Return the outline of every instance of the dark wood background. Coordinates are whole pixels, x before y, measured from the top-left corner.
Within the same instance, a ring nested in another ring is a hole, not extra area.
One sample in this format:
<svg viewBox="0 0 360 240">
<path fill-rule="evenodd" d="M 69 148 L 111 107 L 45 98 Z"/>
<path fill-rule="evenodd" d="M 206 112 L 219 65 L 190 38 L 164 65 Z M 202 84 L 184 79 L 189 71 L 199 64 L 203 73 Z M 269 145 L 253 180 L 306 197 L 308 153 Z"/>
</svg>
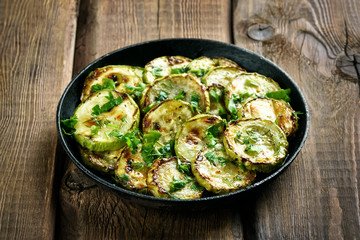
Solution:
<svg viewBox="0 0 360 240">
<path fill-rule="evenodd" d="M 0 0 L 0 7 L 0 239 L 286 239 L 360 239 L 360 204 L 359 200 L 360 164 L 360 91 L 360 2 L 356 0 L 233 0 L 202 0 L 43 0 Z M 93 60 L 115 49 L 143 41 L 175 37 L 207 38 L 236 44 L 265 56 L 280 66 L 297 82 L 308 102 L 311 116 L 309 136 L 303 149 L 294 162 L 281 176 L 256 197 L 248 200 L 245 205 L 223 210 L 204 211 L 195 213 L 154 210 L 126 202 L 97 186 L 87 178 L 71 163 L 58 142 L 55 120 L 55 112 L 60 95 L 74 74 Z"/>
</svg>

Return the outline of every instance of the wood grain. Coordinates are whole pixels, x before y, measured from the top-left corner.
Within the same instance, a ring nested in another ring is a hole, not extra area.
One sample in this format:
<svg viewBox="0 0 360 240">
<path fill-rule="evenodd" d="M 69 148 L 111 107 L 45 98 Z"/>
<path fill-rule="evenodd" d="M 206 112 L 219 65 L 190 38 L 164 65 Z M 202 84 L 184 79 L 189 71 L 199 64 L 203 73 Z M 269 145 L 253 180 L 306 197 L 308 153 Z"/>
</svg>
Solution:
<svg viewBox="0 0 360 240">
<path fill-rule="evenodd" d="M 234 235 L 241 236 L 242 232 L 241 225 L 238 221 L 233 223 L 231 219 L 234 214 L 230 210 L 195 214 L 159 211 L 135 205 L 121 199 L 89 182 L 84 175 L 77 170 L 73 164 L 69 164 L 62 180 L 59 198 L 59 208 L 57 236 L 61 239 L 110 239 L 115 238 L 138 239 L 200 238 L 207 239 L 211 237 L 220 238 L 228 238 Z M 230 1 L 176 1 L 172 0 L 150 1 L 96 1 L 86 0 L 81 2 L 79 14 L 74 67 L 74 72 L 78 71 L 90 62 L 106 53 L 127 45 L 154 39 L 179 37 L 206 38 L 229 42 L 231 38 L 230 24 Z M 223 219 L 222 223 L 216 220 Z"/>
<path fill-rule="evenodd" d="M 55 193 L 53 187 L 55 175 L 55 153 L 57 142 L 57 133 L 55 123 L 55 113 L 58 100 L 65 86 L 71 80 L 75 38 L 76 16 L 77 8 L 76 1 L 69 0 L 63 1 L 28 1 L 6 0 L 0 2 L 0 40 L 1 44 L 0 75 L 0 134 L 1 138 L 0 145 L 0 239 L 50 239 L 54 236 L 56 202 Z"/>
<path fill-rule="evenodd" d="M 303 0 L 293 1 L 237 1 L 234 13 L 234 35 L 236 44 L 257 52 L 272 60 L 292 76 L 303 92 L 309 104 L 311 116 L 309 136 L 304 148 L 294 163 L 254 204 L 251 216 L 257 220 L 250 223 L 245 228 L 256 229 L 256 232 L 246 232 L 245 238 L 254 239 L 358 239 L 360 230 L 359 191 L 359 144 L 360 112 L 359 77 L 357 73 L 360 67 L 356 60 L 360 52 L 359 8 L 357 1 L 307 1 Z M 254 27 L 259 32 L 254 35 Z"/>
</svg>

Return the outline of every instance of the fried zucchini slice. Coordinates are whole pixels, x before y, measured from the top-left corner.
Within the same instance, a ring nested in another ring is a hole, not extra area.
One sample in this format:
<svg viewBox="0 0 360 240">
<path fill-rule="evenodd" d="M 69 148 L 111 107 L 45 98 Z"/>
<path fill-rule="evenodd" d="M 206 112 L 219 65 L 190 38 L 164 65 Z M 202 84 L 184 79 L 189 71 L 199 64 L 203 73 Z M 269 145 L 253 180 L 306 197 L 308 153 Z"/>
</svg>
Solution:
<svg viewBox="0 0 360 240">
<path fill-rule="evenodd" d="M 240 166 L 233 162 L 229 155 L 225 151 L 223 144 L 218 144 L 216 149 L 210 149 L 206 148 L 200 151 L 192 161 L 191 164 L 191 168 L 194 175 L 199 184 L 204 187 L 208 191 L 212 192 L 216 194 L 224 194 L 235 191 L 250 185 L 254 181 L 256 176 L 256 172 L 247 170 L 244 166 Z"/>
<path fill-rule="evenodd" d="M 257 98 L 247 102 L 242 109 L 242 118 L 260 118 L 269 120 L 274 122 L 283 130 L 285 134 L 288 138 L 294 134 L 296 130 L 298 125 L 298 121 L 294 111 L 290 105 L 283 100 L 279 100 L 267 98 Z"/>
<path fill-rule="evenodd" d="M 270 78 L 264 76 L 257 73 L 242 73 L 237 76 L 227 85 L 225 93 L 225 105 L 233 117 L 241 115 L 241 109 L 244 104 L 248 101 L 255 98 L 264 96 L 267 92 L 277 91 L 281 89 L 277 82 L 276 82 Z"/>
<path fill-rule="evenodd" d="M 140 101 L 140 106 L 143 112 L 146 112 L 161 102 L 167 99 L 179 99 L 190 103 L 193 108 L 197 109 L 201 112 L 208 112 L 210 107 L 209 93 L 204 85 L 200 83 L 190 76 L 186 74 L 178 74 L 176 75 L 170 75 L 163 78 L 158 79 L 152 84 L 149 87 L 144 93 Z"/>
<path fill-rule="evenodd" d="M 117 160 L 119 159 L 121 152 L 121 148 L 120 150 L 116 150 L 99 152 L 93 152 L 83 147 L 79 146 L 79 148 L 80 154 L 84 164 L 95 170 L 102 172 L 111 174 L 114 173 L 115 168 Z"/>
<path fill-rule="evenodd" d="M 191 61 L 191 63 L 189 63 L 187 67 L 188 69 L 188 73 L 194 77 L 196 79 L 200 81 L 201 78 L 208 72 L 213 68 L 217 65 L 216 64 L 212 59 L 208 57 L 202 56 Z"/>
<path fill-rule="evenodd" d="M 182 159 L 189 163 L 194 159 L 198 152 L 206 146 L 211 148 L 215 146 L 217 142 L 221 140 L 224 129 L 224 123 L 222 118 L 216 115 L 204 114 L 199 114 L 185 122 L 181 127 L 178 132 L 175 138 L 175 151 L 177 156 Z"/>
<path fill-rule="evenodd" d="M 236 76 L 242 73 L 244 73 L 244 70 L 240 68 L 236 67 L 216 67 L 212 69 L 201 79 L 202 83 L 208 86 L 216 86 L 225 88 Z"/>
<path fill-rule="evenodd" d="M 143 76 L 145 82 L 150 84 L 154 82 L 156 79 L 173 74 L 181 74 L 186 72 L 187 70 L 187 66 L 191 61 L 191 59 L 181 56 L 163 56 L 154 59 L 145 65 L 145 71 Z"/>
<path fill-rule="evenodd" d="M 164 158 L 156 160 L 151 166 L 148 174 L 147 183 L 149 191 L 156 197 L 165 198 L 188 199 L 193 199 L 200 198 L 203 192 L 203 188 L 199 187 L 199 186 L 194 177 L 187 174 L 179 170 L 178 164 L 179 164 L 177 157 L 173 157 L 169 158 Z"/>
<path fill-rule="evenodd" d="M 242 120 L 236 120 L 229 123 L 224 133 L 224 143 L 226 150 L 231 157 L 236 160 L 239 164 L 243 163 L 247 169 L 262 172 L 270 172 L 281 166 L 287 154 L 288 142 L 285 134 L 274 122 L 262 119 L 244 119 Z"/>
<path fill-rule="evenodd" d="M 147 180 L 148 170 L 147 164 L 143 160 L 141 153 L 141 146 L 139 145 L 134 152 L 127 146 L 122 149 L 120 157 L 117 162 L 115 170 L 115 178 L 117 182 L 125 188 L 134 191 L 145 194 L 148 192 L 147 185 Z"/>
<path fill-rule="evenodd" d="M 130 87 L 138 87 L 142 85 L 142 80 L 143 68 L 130 66 L 126 65 L 110 65 L 101 68 L 97 68 L 86 77 L 80 100 L 83 102 L 93 93 L 104 89 L 114 89 L 120 92 L 125 92 L 127 93 L 131 91 Z"/>
<path fill-rule="evenodd" d="M 183 123 L 192 117 L 195 116 L 196 112 L 192 110 L 190 104 L 181 100 L 171 99 L 162 102 L 158 105 L 153 108 L 148 112 L 146 114 L 143 119 L 143 133 L 145 134 L 150 132 L 150 130 L 156 130 L 162 134 L 158 141 L 162 144 L 167 143 L 174 139 L 177 132 Z"/>
<path fill-rule="evenodd" d="M 140 117 L 140 115 L 138 107 L 134 100 L 126 93 L 120 93 L 114 90 L 103 90 L 93 94 L 84 102 L 79 105 L 73 114 L 78 120 L 74 127 L 75 129 L 74 138 L 80 145 L 92 151 L 102 151 L 117 150 L 124 146 L 125 142 L 120 137 L 133 130 L 138 128 Z"/>
</svg>

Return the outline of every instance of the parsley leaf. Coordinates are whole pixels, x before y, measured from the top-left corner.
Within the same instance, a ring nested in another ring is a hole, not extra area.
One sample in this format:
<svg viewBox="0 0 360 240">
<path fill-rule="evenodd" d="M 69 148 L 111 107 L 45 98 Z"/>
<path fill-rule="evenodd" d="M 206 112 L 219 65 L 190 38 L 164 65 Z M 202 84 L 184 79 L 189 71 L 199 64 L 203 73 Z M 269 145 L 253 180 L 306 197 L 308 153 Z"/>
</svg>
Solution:
<svg viewBox="0 0 360 240">
<path fill-rule="evenodd" d="M 115 89 L 115 85 L 116 81 L 115 83 L 112 79 L 107 78 L 103 78 L 102 81 L 102 85 L 100 84 L 95 84 L 91 86 L 91 92 L 95 92 L 106 89 Z"/>
<path fill-rule="evenodd" d="M 198 184 L 200 183 L 197 182 L 193 182 L 195 183 L 191 184 L 190 188 L 192 189 L 190 190 L 197 191 L 203 191 L 204 189 L 204 187 Z"/>
<path fill-rule="evenodd" d="M 262 150 L 261 148 L 255 145 L 249 144 L 245 149 L 246 152 L 251 153 L 259 154 Z"/>
<path fill-rule="evenodd" d="M 186 67 L 183 68 L 179 68 L 171 69 L 171 74 L 180 74 L 185 73 L 190 69 Z"/>
<path fill-rule="evenodd" d="M 99 105 L 95 105 L 92 109 L 93 111 L 91 114 L 94 116 L 100 115 L 102 113 L 106 112 L 110 110 L 114 107 L 122 103 L 123 101 L 122 97 L 120 95 L 118 98 L 114 98 L 114 97 L 111 91 L 110 90 L 108 98 L 106 97 L 109 101 L 105 103 L 105 104 L 100 107 Z"/>
<path fill-rule="evenodd" d="M 161 77 L 164 76 L 160 73 L 164 70 L 163 69 L 155 66 L 151 71 L 152 75 L 155 77 Z"/>
<path fill-rule="evenodd" d="M 289 102 L 291 101 L 291 97 L 290 99 L 289 94 L 291 93 L 291 89 L 281 89 L 281 90 L 269 92 L 266 93 L 265 96 L 271 98 L 279 100 L 281 100 L 281 99 L 287 102 Z"/>
<path fill-rule="evenodd" d="M 164 100 L 168 99 L 168 97 L 169 93 L 163 90 L 162 89 L 159 93 L 159 95 L 155 97 L 155 101 L 160 102 L 164 101 Z"/>
<path fill-rule="evenodd" d="M 127 183 L 129 180 L 129 175 L 125 174 L 121 174 L 123 175 L 118 176 L 118 178 L 120 182 Z"/>
<path fill-rule="evenodd" d="M 191 99 L 190 104 L 191 110 L 194 114 L 194 108 L 196 108 L 200 113 L 199 105 L 199 101 L 200 99 L 198 94 L 193 94 L 195 95 L 191 95 Z"/>
<path fill-rule="evenodd" d="M 76 131 L 76 129 L 74 127 L 78 121 L 77 117 L 75 116 L 73 116 L 68 119 L 62 120 L 60 122 L 62 127 L 62 131 L 67 135 L 73 135 Z"/>
<path fill-rule="evenodd" d="M 220 89 L 219 92 L 217 88 L 215 88 L 211 90 L 210 89 L 209 93 L 215 100 L 217 103 L 220 103 L 222 94 L 222 92 Z"/>
<path fill-rule="evenodd" d="M 189 176 L 192 176 L 191 168 L 190 164 L 184 162 L 180 162 L 182 161 L 178 158 L 177 165 L 177 169 L 181 172 Z"/>
<path fill-rule="evenodd" d="M 147 165 L 149 167 L 150 167 L 152 163 L 156 160 L 156 156 L 154 156 L 155 148 L 154 144 L 158 141 L 162 134 L 156 131 L 151 130 L 148 134 L 146 134 L 144 135 L 142 140 L 143 142 L 141 156 L 142 154 L 143 159 Z"/>
<path fill-rule="evenodd" d="M 182 189 L 190 182 L 191 182 L 191 179 L 189 179 L 181 180 L 175 177 L 173 177 L 173 181 L 171 182 L 170 183 L 170 187 L 169 192 L 172 193 L 178 191 Z"/>
<path fill-rule="evenodd" d="M 138 86 L 134 86 L 127 84 L 125 84 L 125 89 L 126 89 L 128 94 L 132 95 L 132 94 L 138 98 L 140 98 L 141 95 L 144 90 L 146 85 L 143 83 L 139 83 Z"/>
<path fill-rule="evenodd" d="M 181 100 L 183 100 L 186 93 L 184 90 L 181 90 L 179 94 L 174 97 L 174 99 Z"/>
<path fill-rule="evenodd" d="M 129 132 L 124 135 L 117 129 L 114 129 L 109 135 L 109 136 L 119 138 L 121 142 L 125 142 L 134 155 L 135 154 L 137 146 L 141 143 L 141 141 L 138 137 L 139 131 L 139 129 L 136 129 L 131 132 Z"/>
<path fill-rule="evenodd" d="M 204 153 L 206 154 L 204 155 L 209 162 L 214 165 L 218 165 L 219 164 L 223 166 L 225 164 L 229 161 L 229 160 L 223 157 L 217 156 L 212 152 L 206 152 L 208 153 Z"/>
<path fill-rule="evenodd" d="M 237 108 L 238 104 L 245 102 L 246 98 L 247 98 L 253 95 L 247 92 L 240 94 L 232 94 L 230 99 L 229 101 L 228 108 L 230 112 L 233 119 L 236 119 L 237 117 Z"/>
<path fill-rule="evenodd" d="M 189 71 L 198 77 L 203 77 L 208 71 L 205 69 L 198 69 L 194 70 L 191 70 Z"/>
</svg>

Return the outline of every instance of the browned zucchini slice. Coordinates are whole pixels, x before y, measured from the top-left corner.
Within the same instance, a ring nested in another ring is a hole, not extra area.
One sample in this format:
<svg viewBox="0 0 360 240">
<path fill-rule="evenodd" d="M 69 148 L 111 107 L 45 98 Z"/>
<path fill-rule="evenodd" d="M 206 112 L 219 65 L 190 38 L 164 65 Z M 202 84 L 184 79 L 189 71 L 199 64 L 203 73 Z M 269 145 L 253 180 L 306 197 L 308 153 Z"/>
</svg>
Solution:
<svg viewBox="0 0 360 240">
<path fill-rule="evenodd" d="M 138 192 L 143 193 L 148 193 L 147 186 L 147 180 L 148 170 L 147 164 L 143 160 L 141 153 L 141 145 L 135 151 L 126 146 L 122 151 L 119 159 L 118 159 L 115 171 L 115 178 L 117 182 L 127 189 Z"/>
<path fill-rule="evenodd" d="M 231 157 L 236 160 L 239 164 L 243 163 L 248 170 L 256 170 L 260 172 L 270 172 L 276 169 L 282 165 L 287 153 L 288 142 L 285 134 L 274 122 L 262 119 L 245 119 L 241 120 L 231 121 L 228 125 L 224 133 L 224 142 L 226 150 Z"/>
<path fill-rule="evenodd" d="M 195 115 L 197 113 L 191 108 L 190 104 L 181 100 L 171 99 L 164 101 L 147 112 L 143 119 L 143 133 L 145 134 L 150 132 L 150 130 L 156 130 L 162 134 L 159 140 L 161 144 L 167 143 L 175 138 L 176 133 L 183 123 Z"/>
<path fill-rule="evenodd" d="M 247 186 L 251 184 L 255 179 L 256 175 L 256 171 L 249 171 L 244 167 L 234 163 L 230 157 L 226 152 L 222 144 L 220 144 L 214 149 L 210 149 L 206 148 L 200 151 L 191 163 L 191 168 L 194 175 L 199 184 L 203 186 L 207 190 L 216 194 L 224 194 L 238 190 Z"/>
<path fill-rule="evenodd" d="M 121 153 L 121 148 L 120 150 L 116 150 L 99 152 L 93 152 L 87 149 L 80 146 L 79 145 L 80 154 L 84 164 L 95 170 L 106 173 L 113 174 L 115 169 L 116 163 L 119 158 Z"/>
<path fill-rule="evenodd" d="M 283 100 L 278 100 L 267 98 L 257 98 L 247 102 L 244 106 L 242 110 L 242 118 L 260 118 L 269 120 L 274 122 L 283 130 L 287 137 L 292 136 L 295 132 L 297 128 L 298 122 L 295 112 L 288 103 Z"/>
<path fill-rule="evenodd" d="M 151 166 L 150 170 L 149 170 L 147 182 L 149 191 L 156 197 L 166 198 L 187 199 L 193 199 L 200 198 L 203 192 L 203 188 L 199 187 L 194 177 L 187 174 L 179 170 L 178 165 L 179 163 L 177 157 L 173 157 L 169 158 L 165 158 L 156 160 Z"/>
<path fill-rule="evenodd" d="M 126 65 L 110 65 L 101 68 L 97 68 L 86 77 L 84 84 L 83 90 L 81 96 L 81 102 L 85 101 L 89 96 L 95 92 L 106 89 L 112 89 L 116 90 L 120 92 L 128 92 L 132 90 L 128 88 L 139 87 L 142 83 L 142 77 L 143 68 L 130 66 Z"/>
</svg>

